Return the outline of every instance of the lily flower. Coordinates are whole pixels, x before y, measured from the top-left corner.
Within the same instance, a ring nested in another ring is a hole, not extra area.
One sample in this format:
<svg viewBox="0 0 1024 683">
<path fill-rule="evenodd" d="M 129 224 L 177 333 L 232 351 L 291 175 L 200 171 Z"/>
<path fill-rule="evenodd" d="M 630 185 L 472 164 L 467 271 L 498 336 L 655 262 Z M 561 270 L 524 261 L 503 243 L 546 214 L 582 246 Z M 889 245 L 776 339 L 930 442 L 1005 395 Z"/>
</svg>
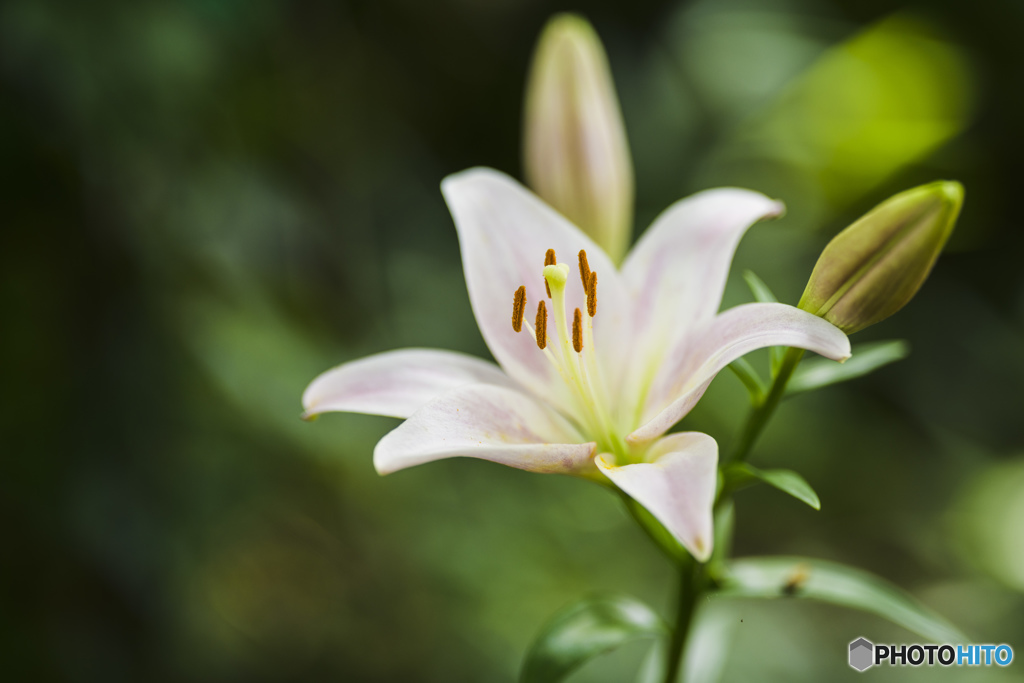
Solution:
<svg viewBox="0 0 1024 683">
<path fill-rule="evenodd" d="M 475 457 L 530 471 L 572 474 L 618 487 L 650 511 L 697 560 L 706 561 L 712 551 L 712 507 L 716 489 L 718 449 L 713 437 L 695 432 L 664 434 L 691 410 L 718 372 L 749 351 L 767 346 L 796 346 L 841 361 L 851 354 L 847 336 L 829 322 L 789 305 L 753 302 L 718 313 L 730 263 L 740 237 L 754 222 L 782 214 L 784 205 L 756 192 L 731 188 L 708 190 L 677 202 L 660 215 L 617 269 L 607 254 L 580 230 L 509 176 L 480 167 L 445 178 L 441 187 L 457 228 L 469 296 L 479 328 L 498 365 L 460 353 L 419 348 L 390 351 L 345 364 L 323 373 L 310 384 L 303 396 L 306 418 L 331 410 L 403 417 L 405 421 L 379 441 L 374 451 L 374 466 L 382 474 L 449 457 Z M 557 259 L 568 256 L 574 267 Z"/>
</svg>

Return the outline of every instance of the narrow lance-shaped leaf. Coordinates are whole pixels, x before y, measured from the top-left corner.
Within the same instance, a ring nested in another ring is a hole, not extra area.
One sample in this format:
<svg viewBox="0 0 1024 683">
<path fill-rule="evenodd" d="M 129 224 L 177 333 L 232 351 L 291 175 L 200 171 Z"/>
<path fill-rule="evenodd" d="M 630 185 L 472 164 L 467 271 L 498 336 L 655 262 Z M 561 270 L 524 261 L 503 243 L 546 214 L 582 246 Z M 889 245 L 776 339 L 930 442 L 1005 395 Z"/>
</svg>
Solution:
<svg viewBox="0 0 1024 683">
<path fill-rule="evenodd" d="M 911 595 L 887 581 L 865 571 L 829 561 L 808 558 L 780 557 L 745 558 L 731 562 L 728 577 L 714 595 L 735 598 L 771 598 L 792 597 L 807 598 L 860 610 L 877 615 L 913 632 L 931 642 L 940 644 L 970 642 L 967 638 L 945 619 L 921 603 Z"/>
<path fill-rule="evenodd" d="M 752 405 L 758 405 L 762 400 L 767 390 L 764 382 L 758 374 L 755 368 L 744 358 L 740 358 L 730 363 L 729 368 L 740 380 L 748 390 Z"/>
<path fill-rule="evenodd" d="M 884 366 L 904 358 L 909 354 L 909 345 L 904 340 L 892 340 L 855 345 L 852 350 L 852 357 L 843 364 L 838 364 L 826 359 L 814 358 L 806 360 L 798 367 L 786 388 L 787 396 L 854 379 L 868 374 Z"/>
<path fill-rule="evenodd" d="M 735 524 L 735 504 L 731 499 L 727 498 L 715 507 L 714 514 L 714 548 L 712 555 L 707 564 L 707 571 L 709 576 L 716 579 L 725 573 L 729 555 L 732 549 L 732 540 Z"/>
<path fill-rule="evenodd" d="M 620 595 L 605 595 L 587 598 L 569 606 L 559 612 L 546 624 L 526 655 L 520 677 L 520 683 L 554 683 L 562 680 L 590 659 L 633 640 L 663 636 L 667 631 L 666 625 L 650 607 L 628 596 Z"/>
<path fill-rule="evenodd" d="M 739 618 L 729 609 L 721 609 L 722 603 L 705 603 L 698 609 L 693 627 L 686 646 L 682 680 L 688 683 L 716 683 L 721 679 L 739 623 Z"/>
<path fill-rule="evenodd" d="M 764 303 L 774 303 L 779 301 L 767 285 L 751 270 L 745 270 L 743 276 L 756 301 Z"/>
<path fill-rule="evenodd" d="M 816 510 L 820 510 L 820 500 L 816 493 L 801 475 L 793 471 L 784 469 L 762 470 L 745 463 L 737 463 L 726 468 L 723 473 L 726 481 L 725 485 L 729 490 L 734 491 L 744 487 L 758 480 L 768 484 L 802 501 Z"/>
<path fill-rule="evenodd" d="M 665 676 L 665 668 L 668 644 L 663 640 L 659 640 L 650 648 L 642 663 L 634 679 L 634 683 L 663 683 Z"/>
<path fill-rule="evenodd" d="M 766 303 L 774 303 L 778 301 L 776 297 L 769 287 L 751 270 L 744 271 L 744 278 L 754 297 L 757 302 Z M 785 347 L 776 347 L 770 347 L 770 368 L 772 377 L 776 376 L 785 354 Z"/>
<path fill-rule="evenodd" d="M 684 651 L 682 676 L 679 680 L 688 683 L 718 683 L 722 676 L 740 619 L 733 607 L 724 601 L 710 602 L 704 601 L 697 609 Z M 665 677 L 666 643 L 659 640 L 649 651 L 633 683 L 663 683 Z"/>
</svg>

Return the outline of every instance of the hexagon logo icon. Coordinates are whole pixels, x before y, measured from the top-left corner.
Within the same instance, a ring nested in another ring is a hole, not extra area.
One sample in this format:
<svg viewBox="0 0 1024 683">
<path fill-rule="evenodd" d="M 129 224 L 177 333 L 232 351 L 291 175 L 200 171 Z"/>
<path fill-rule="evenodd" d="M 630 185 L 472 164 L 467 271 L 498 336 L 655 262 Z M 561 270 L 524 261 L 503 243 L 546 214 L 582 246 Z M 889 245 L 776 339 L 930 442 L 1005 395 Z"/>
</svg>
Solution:
<svg viewBox="0 0 1024 683">
<path fill-rule="evenodd" d="M 873 643 L 861 637 L 849 644 L 849 665 L 853 668 L 862 672 L 873 665 Z"/>
</svg>

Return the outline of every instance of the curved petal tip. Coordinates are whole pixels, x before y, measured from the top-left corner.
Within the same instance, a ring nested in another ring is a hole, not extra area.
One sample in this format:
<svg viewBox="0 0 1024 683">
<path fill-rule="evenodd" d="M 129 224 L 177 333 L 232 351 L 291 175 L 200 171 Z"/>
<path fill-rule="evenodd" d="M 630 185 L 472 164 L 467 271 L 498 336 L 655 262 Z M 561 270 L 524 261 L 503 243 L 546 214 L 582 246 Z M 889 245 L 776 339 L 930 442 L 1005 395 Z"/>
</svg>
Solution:
<svg viewBox="0 0 1024 683">
<path fill-rule="evenodd" d="M 701 563 L 710 558 L 713 547 L 713 504 L 716 490 L 718 446 L 713 437 L 697 432 L 671 434 L 653 445 L 648 455 L 648 462 L 616 466 L 610 464 L 600 456 L 595 457 L 595 464 L 611 481 L 642 505 Z"/>
</svg>

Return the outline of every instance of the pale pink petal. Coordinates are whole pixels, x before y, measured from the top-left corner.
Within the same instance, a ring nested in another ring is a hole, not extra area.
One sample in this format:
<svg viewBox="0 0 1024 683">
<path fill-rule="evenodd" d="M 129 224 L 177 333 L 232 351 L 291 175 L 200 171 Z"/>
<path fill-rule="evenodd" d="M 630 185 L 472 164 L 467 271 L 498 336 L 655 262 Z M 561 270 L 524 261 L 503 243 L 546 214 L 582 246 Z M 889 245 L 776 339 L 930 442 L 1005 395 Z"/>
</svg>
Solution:
<svg viewBox="0 0 1024 683">
<path fill-rule="evenodd" d="M 603 250 L 567 220 L 510 177 L 491 169 L 475 168 L 450 176 L 443 181 L 442 190 L 452 214 L 458 232 L 470 301 L 483 336 L 496 359 L 509 375 L 538 395 L 570 414 L 574 413 L 568 391 L 554 369 L 525 329 L 517 334 L 512 330 L 511 319 L 514 291 L 523 284 L 527 293 L 526 320 L 533 323 L 538 302 L 546 296 L 542 273 L 546 249 L 555 248 L 558 261 L 571 266 L 570 279 L 566 290 L 569 315 L 577 307 L 586 312 L 584 291 L 578 275 L 577 254 L 582 248 L 587 251 L 591 269 L 598 272 L 598 310 L 594 319 L 596 347 L 608 351 L 619 347 L 616 338 L 628 326 L 623 324 L 626 311 L 624 290 L 618 273 Z M 553 335 L 553 318 L 549 318 L 549 340 Z"/>
<path fill-rule="evenodd" d="M 353 412 L 406 418 L 434 398 L 452 389 L 468 384 L 483 383 L 514 388 L 514 382 L 494 364 L 468 355 L 449 351 L 426 349 L 402 349 L 378 354 L 340 365 L 321 374 L 310 383 L 303 395 L 304 417 L 309 417 L 325 412 Z"/>
<path fill-rule="evenodd" d="M 712 509 L 716 493 L 718 446 L 713 437 L 697 432 L 670 434 L 653 445 L 645 458 L 648 462 L 618 466 L 612 465 L 601 456 L 594 458 L 598 468 L 617 486 L 642 505 L 699 561 L 704 562 L 710 557 L 713 547 L 713 532 Z"/>
<path fill-rule="evenodd" d="M 663 357 L 690 331 L 711 319 L 718 311 L 733 255 L 740 238 L 750 226 L 760 220 L 781 215 L 785 205 L 756 192 L 734 188 L 720 188 L 701 192 L 677 202 L 664 211 L 643 235 L 623 264 L 622 274 L 633 308 L 632 328 L 634 333 L 629 375 L 634 381 L 623 387 L 630 403 L 642 400 L 643 382 L 663 361 Z"/>
<path fill-rule="evenodd" d="M 641 424 L 628 438 L 631 443 L 643 443 L 662 434 L 689 412 L 703 394 L 717 373 L 733 361 L 753 350 L 771 346 L 789 346 L 810 350 L 834 360 L 843 361 L 851 355 L 848 337 L 832 324 L 794 307 L 776 303 L 756 303 L 739 306 L 722 313 L 675 347 L 668 355 L 660 373 L 653 381 L 648 393 Z"/>
<path fill-rule="evenodd" d="M 622 276 L 635 303 L 636 322 L 643 331 L 658 320 L 671 321 L 687 329 L 707 320 L 717 313 L 735 249 L 744 232 L 757 221 L 783 214 L 785 205 L 756 192 L 734 188 L 719 188 L 701 192 L 676 202 L 660 215 L 633 248 L 623 265 Z"/>
<path fill-rule="evenodd" d="M 583 473 L 593 468 L 594 443 L 581 443 L 583 439 L 570 423 L 553 410 L 519 391 L 494 385 L 476 384 L 452 390 L 428 403 L 380 441 L 374 450 L 374 465 L 381 475 L 413 466 L 449 457 L 470 457 L 488 460 L 522 469 L 540 472 Z"/>
</svg>

